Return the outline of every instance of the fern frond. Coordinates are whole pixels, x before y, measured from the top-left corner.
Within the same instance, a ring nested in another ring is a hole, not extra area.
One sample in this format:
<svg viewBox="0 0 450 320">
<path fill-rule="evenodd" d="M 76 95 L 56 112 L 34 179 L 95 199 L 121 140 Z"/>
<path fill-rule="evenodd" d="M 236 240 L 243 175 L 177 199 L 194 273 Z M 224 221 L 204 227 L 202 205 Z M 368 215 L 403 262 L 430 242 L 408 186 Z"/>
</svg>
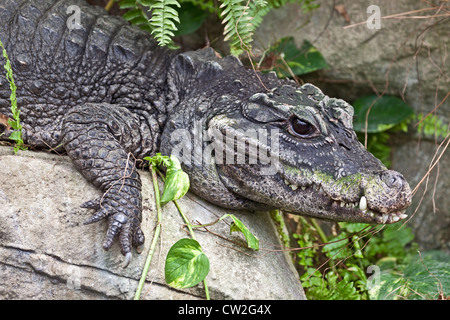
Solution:
<svg viewBox="0 0 450 320">
<path fill-rule="evenodd" d="M 252 18 L 249 14 L 248 0 L 220 0 L 222 3 L 219 8 L 221 9 L 220 15 L 222 16 L 222 24 L 224 24 L 224 40 L 229 41 L 231 54 L 239 55 L 243 50 L 250 50 L 250 44 L 252 40 L 253 30 L 254 30 L 251 22 Z"/>
<path fill-rule="evenodd" d="M 150 8 L 152 11 L 152 16 L 150 22 L 153 28 L 152 34 L 161 46 L 168 45 L 172 43 L 172 39 L 170 38 L 174 36 L 173 31 L 177 31 L 177 27 L 175 26 L 175 22 L 179 23 L 180 21 L 178 16 L 178 12 L 173 8 L 174 6 L 181 7 L 177 0 L 157 0 Z"/>
<path fill-rule="evenodd" d="M 220 0 L 222 3 L 219 8 L 221 9 L 222 24 L 225 24 L 224 29 L 224 40 L 229 41 L 231 54 L 238 55 L 245 50 L 250 52 L 253 33 L 256 28 L 262 21 L 263 16 L 268 13 L 271 7 L 266 0 Z"/>
<path fill-rule="evenodd" d="M 177 29 L 175 22 L 180 23 L 177 10 L 173 7 L 180 7 L 178 0 L 118 0 L 120 9 L 130 9 L 122 16 L 134 25 L 137 25 L 141 28 L 150 32 L 161 46 L 173 44 L 172 39 L 174 33 Z M 144 11 L 146 9 L 152 13 L 150 20 Z"/>
<path fill-rule="evenodd" d="M 153 29 L 150 23 L 146 14 L 145 14 L 143 6 L 148 6 L 154 1 L 142 0 L 118 0 L 120 9 L 129 9 L 124 15 L 123 13 L 123 18 L 130 22 L 131 24 L 139 26 L 142 29 L 151 32 Z"/>
</svg>

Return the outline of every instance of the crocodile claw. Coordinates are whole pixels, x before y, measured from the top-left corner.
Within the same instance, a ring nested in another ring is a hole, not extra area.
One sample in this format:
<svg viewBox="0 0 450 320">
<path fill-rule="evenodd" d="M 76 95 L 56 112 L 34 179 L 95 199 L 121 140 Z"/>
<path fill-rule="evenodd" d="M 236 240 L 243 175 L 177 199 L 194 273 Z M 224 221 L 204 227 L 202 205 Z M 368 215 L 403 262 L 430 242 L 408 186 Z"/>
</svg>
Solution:
<svg viewBox="0 0 450 320">
<path fill-rule="evenodd" d="M 108 227 L 103 245 L 104 250 L 109 250 L 117 237 L 118 239 L 121 250 L 121 252 L 125 257 L 122 267 L 126 268 L 130 262 L 132 257 L 131 250 L 132 246 L 137 247 L 138 254 L 145 240 L 144 234 L 140 228 L 140 222 L 139 215 L 135 211 L 139 209 L 128 207 L 124 202 L 119 200 L 121 191 L 115 193 L 107 193 L 101 198 L 85 202 L 80 207 L 97 210 L 91 217 L 84 222 L 85 225 L 94 223 L 106 218 L 108 219 Z"/>
</svg>

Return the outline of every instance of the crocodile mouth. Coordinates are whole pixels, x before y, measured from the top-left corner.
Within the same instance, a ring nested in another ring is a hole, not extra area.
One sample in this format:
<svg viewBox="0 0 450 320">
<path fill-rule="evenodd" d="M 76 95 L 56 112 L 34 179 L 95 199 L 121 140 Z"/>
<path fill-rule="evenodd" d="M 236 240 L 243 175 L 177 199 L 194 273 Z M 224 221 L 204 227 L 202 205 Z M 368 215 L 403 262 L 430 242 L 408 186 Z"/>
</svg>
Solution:
<svg viewBox="0 0 450 320">
<path fill-rule="evenodd" d="M 370 208 L 366 195 L 361 195 L 357 201 L 348 201 L 340 199 L 336 199 L 326 192 L 324 188 L 320 184 L 314 183 L 303 185 L 299 185 L 285 178 L 282 178 L 284 184 L 284 188 L 295 197 L 300 195 L 300 193 L 309 195 L 315 198 L 329 213 L 333 213 L 338 216 L 343 220 L 347 220 L 352 221 L 359 220 L 364 223 L 387 224 L 395 223 L 405 219 L 409 216 L 406 213 L 406 208 L 383 213 L 373 208 Z"/>
</svg>

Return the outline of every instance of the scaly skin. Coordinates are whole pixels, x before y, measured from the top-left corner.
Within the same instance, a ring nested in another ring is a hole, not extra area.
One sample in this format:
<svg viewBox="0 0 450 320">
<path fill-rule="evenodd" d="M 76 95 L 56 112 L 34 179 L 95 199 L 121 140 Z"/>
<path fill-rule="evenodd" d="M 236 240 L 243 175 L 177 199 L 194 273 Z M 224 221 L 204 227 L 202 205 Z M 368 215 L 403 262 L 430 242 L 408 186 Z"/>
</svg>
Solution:
<svg viewBox="0 0 450 320">
<path fill-rule="evenodd" d="M 374 223 L 391 223 L 407 217 L 404 213 L 411 201 L 411 193 L 407 183 L 400 173 L 388 170 L 359 143 L 352 128 L 353 108 L 342 100 L 329 98 L 313 85 L 297 86 L 289 81 L 247 70 L 233 57 L 218 59 L 212 49 L 180 53 L 161 48 L 142 31 L 130 26 L 122 18 L 108 16 L 103 9 L 89 6 L 82 0 L 46 1 L 0 0 L 0 38 L 5 45 L 13 66 L 25 142 L 33 147 L 64 149 L 83 175 L 104 193 L 101 198 L 86 202 L 83 207 L 96 210 L 86 224 L 107 218 L 109 226 L 104 244 L 108 250 L 117 236 L 127 265 L 131 256 L 131 247 L 144 244 L 144 237 L 140 227 L 142 207 L 140 178 L 136 170 L 136 160 L 159 152 L 178 155 L 191 181 L 191 190 L 207 200 L 220 206 L 235 209 L 258 209 L 279 208 L 298 214 L 332 220 Z M 9 85 L 2 73 L 0 79 L 0 113 L 11 117 L 9 106 Z M 80 29 L 68 29 L 66 23 L 72 13 L 66 9 L 74 5 L 81 9 Z"/>
</svg>

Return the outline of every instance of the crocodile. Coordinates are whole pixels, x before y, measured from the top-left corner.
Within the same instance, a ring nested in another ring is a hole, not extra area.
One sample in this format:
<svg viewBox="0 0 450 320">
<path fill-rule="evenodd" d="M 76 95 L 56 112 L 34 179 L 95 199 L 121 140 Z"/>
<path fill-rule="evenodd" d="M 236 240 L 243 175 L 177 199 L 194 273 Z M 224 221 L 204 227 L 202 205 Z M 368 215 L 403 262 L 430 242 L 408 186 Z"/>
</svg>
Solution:
<svg viewBox="0 0 450 320">
<path fill-rule="evenodd" d="M 103 246 L 107 251 L 117 239 L 126 264 L 131 260 L 133 246 L 139 248 L 145 241 L 140 225 L 142 216 L 141 180 L 137 171 L 144 157 L 157 154 L 177 155 L 190 179 L 190 190 L 206 200 L 221 207 L 254 211 L 276 208 L 295 214 L 329 220 L 383 224 L 394 223 L 407 217 L 405 211 L 411 202 L 411 190 L 405 178 L 397 171 L 389 170 L 359 142 L 353 129 L 353 107 L 341 99 L 330 98 L 312 84 L 297 85 L 292 80 L 280 79 L 273 73 L 260 73 L 246 67 L 234 56 L 220 57 L 212 48 L 183 52 L 159 46 L 148 34 L 119 17 L 109 15 L 103 8 L 89 5 L 83 0 L 0 0 L 0 37 L 9 55 L 17 87 L 17 102 L 19 107 L 24 142 L 32 149 L 47 149 L 65 151 L 79 171 L 103 193 L 102 197 L 85 202 L 81 207 L 95 211 L 86 224 L 106 219 L 108 226 Z M 11 118 L 9 84 L 3 72 L 0 78 L 0 114 Z M 1 139 L 6 140 L 13 130 L 5 127 Z"/>
</svg>

